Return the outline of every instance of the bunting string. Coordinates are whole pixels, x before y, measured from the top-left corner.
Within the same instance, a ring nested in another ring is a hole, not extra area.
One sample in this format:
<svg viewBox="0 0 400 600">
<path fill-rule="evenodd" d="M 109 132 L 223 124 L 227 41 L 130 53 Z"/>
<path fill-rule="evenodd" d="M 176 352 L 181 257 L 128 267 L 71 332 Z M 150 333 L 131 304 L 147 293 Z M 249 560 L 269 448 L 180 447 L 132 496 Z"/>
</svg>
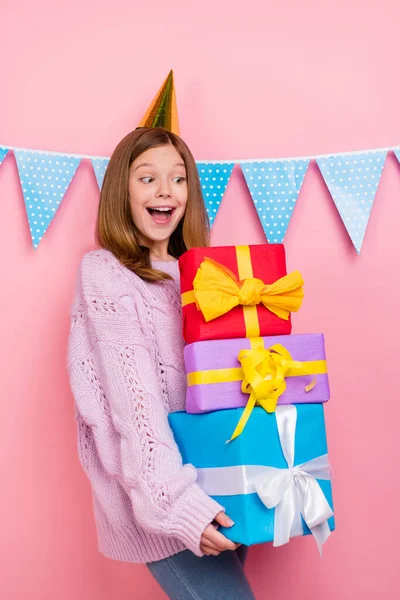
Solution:
<svg viewBox="0 0 400 600">
<path fill-rule="evenodd" d="M 315 161 L 357 253 L 360 253 L 375 198 L 387 155 L 391 151 L 400 163 L 400 146 L 289 158 L 244 159 L 211 161 L 207 160 L 196 161 L 203 195 L 211 226 L 213 226 L 235 165 L 241 169 L 258 216 L 268 241 L 272 243 L 282 243 L 286 233 L 310 163 Z M 38 150 L 0 145 L 0 167 L 11 150 L 15 156 L 31 234 L 33 247 L 37 248 L 64 197 L 81 161 L 88 158 L 91 162 L 99 190 L 102 186 L 108 163 L 109 157 Z"/>
</svg>

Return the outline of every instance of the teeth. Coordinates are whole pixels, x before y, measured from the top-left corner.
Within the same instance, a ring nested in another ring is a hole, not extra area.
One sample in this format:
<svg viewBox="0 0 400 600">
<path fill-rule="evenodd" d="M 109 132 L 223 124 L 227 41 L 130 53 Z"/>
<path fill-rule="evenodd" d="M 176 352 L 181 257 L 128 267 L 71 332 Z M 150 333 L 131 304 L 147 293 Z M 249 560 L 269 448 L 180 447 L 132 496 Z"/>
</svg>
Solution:
<svg viewBox="0 0 400 600">
<path fill-rule="evenodd" d="M 167 212 L 173 210 L 170 208 L 151 208 L 149 209 L 154 210 L 162 212 Z"/>
</svg>

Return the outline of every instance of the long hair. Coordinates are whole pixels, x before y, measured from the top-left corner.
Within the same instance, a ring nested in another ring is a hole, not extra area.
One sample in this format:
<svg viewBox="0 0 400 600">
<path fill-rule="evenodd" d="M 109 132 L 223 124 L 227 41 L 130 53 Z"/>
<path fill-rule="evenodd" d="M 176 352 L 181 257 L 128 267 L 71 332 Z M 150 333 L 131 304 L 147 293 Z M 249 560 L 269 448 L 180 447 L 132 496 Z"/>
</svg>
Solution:
<svg viewBox="0 0 400 600">
<path fill-rule="evenodd" d="M 209 221 L 202 195 L 200 182 L 195 161 L 188 147 L 180 137 L 159 127 L 154 128 L 140 128 L 126 135 L 115 149 L 108 164 L 101 191 L 96 227 L 96 240 L 100 246 L 111 251 L 122 264 L 144 280 L 154 282 L 172 278 L 168 274 L 151 267 L 149 248 L 141 245 L 138 230 L 132 218 L 129 200 L 129 171 L 132 164 L 140 155 L 149 149 L 169 144 L 173 145 L 183 160 L 186 168 L 188 196 L 185 214 L 170 237 L 168 252 L 177 259 L 191 247 L 203 247 L 209 245 Z"/>
</svg>

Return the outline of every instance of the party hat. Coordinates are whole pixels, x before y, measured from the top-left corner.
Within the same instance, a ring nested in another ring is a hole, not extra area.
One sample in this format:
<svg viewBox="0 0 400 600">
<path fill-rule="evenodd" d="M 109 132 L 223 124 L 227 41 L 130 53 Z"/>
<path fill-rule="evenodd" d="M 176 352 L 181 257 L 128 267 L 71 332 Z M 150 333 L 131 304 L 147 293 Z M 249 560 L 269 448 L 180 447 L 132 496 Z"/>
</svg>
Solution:
<svg viewBox="0 0 400 600">
<path fill-rule="evenodd" d="M 139 127 L 161 127 L 178 135 L 180 133 L 178 120 L 175 90 L 173 76 L 173 71 L 171 70 L 138 126 Z"/>
</svg>

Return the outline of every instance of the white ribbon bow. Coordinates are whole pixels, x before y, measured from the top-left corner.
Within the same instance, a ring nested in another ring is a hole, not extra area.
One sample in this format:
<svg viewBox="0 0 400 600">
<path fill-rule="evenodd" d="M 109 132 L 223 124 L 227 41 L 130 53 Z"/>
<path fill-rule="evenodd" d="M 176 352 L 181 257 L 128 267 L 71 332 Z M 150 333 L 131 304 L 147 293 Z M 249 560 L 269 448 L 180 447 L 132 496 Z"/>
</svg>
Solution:
<svg viewBox="0 0 400 600">
<path fill-rule="evenodd" d="M 282 469 L 271 467 L 266 467 L 261 476 L 257 477 L 254 483 L 255 489 L 263 503 L 269 508 L 275 508 L 274 535 L 274 546 L 279 546 L 288 542 L 291 535 L 295 535 L 302 531 L 301 515 L 305 521 L 316 541 L 321 555 L 323 544 L 331 534 L 327 521 L 333 513 L 316 479 L 330 480 L 330 467 L 327 454 L 294 467 L 294 448 L 297 414 L 295 405 L 277 407 L 276 414 L 277 424 L 283 453 L 288 465 L 288 469 Z"/>
<path fill-rule="evenodd" d="M 290 537 L 303 534 L 302 516 L 316 541 L 321 555 L 322 546 L 331 533 L 327 521 L 333 513 L 316 479 L 327 480 L 331 478 L 330 467 L 327 454 L 294 467 L 294 454 L 297 411 L 295 405 L 278 406 L 275 412 L 281 445 L 288 468 L 278 468 L 266 466 L 250 465 L 197 469 L 199 484 L 208 495 L 232 495 L 247 494 L 256 492 L 267 508 L 275 508 L 273 546 L 279 546 L 287 543 Z"/>
</svg>

